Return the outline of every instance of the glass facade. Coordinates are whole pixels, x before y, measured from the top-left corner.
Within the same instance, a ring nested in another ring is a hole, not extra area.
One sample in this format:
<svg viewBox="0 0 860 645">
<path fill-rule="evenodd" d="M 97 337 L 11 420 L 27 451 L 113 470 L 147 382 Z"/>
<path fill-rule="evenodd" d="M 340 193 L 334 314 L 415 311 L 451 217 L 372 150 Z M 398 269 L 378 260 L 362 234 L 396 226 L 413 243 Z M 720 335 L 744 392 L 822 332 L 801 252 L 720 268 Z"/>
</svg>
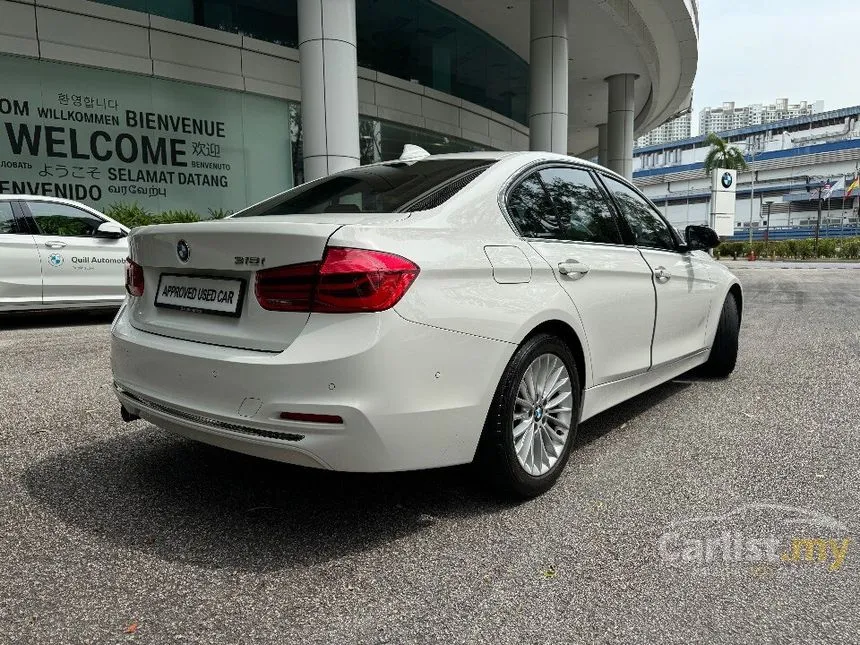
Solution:
<svg viewBox="0 0 860 645">
<path fill-rule="evenodd" d="M 486 33 L 429 0 L 356 0 L 357 58 L 360 66 L 424 85 L 466 100 L 508 117 L 527 125 L 529 67 L 523 59 Z M 297 0 L 99 0 L 104 3 L 246 35 L 289 47 L 298 47 Z"/>
<path fill-rule="evenodd" d="M 298 42 L 297 23 L 297 0 L 196 0 L 195 5 L 198 24 L 225 31 L 238 33 L 277 44 L 295 48 Z"/>
<path fill-rule="evenodd" d="M 489 148 L 463 140 L 429 131 L 369 117 L 360 117 L 359 122 L 360 150 L 362 164 L 393 160 L 401 156 L 405 144 L 412 144 L 420 146 L 432 154 L 437 154 L 486 150 Z"/>
<path fill-rule="evenodd" d="M 187 22 L 196 22 L 194 8 L 195 0 L 96 0 L 104 4 L 149 13 L 176 20 Z"/>
<path fill-rule="evenodd" d="M 528 66 L 526 62 L 492 37 L 452 13 L 429 0 L 356 0 L 356 13 L 358 49 L 358 65 L 421 84 L 469 101 L 525 124 L 528 119 Z"/>
<path fill-rule="evenodd" d="M 467 141 L 425 130 L 386 121 L 371 117 L 359 116 L 360 160 L 361 165 L 397 159 L 402 154 L 404 145 L 409 144 L 418 145 L 432 154 L 478 151 L 491 149 Z M 293 175 L 296 185 L 304 182 L 301 118 L 301 104 L 289 103 L 289 126 Z"/>
</svg>

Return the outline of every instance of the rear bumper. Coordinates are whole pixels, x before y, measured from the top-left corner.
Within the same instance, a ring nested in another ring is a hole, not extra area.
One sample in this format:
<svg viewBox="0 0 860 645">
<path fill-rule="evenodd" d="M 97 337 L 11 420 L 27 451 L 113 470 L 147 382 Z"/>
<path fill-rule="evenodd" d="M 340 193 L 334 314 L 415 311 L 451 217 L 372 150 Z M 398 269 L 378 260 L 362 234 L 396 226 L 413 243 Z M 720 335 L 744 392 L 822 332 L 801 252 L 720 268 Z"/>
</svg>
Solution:
<svg viewBox="0 0 860 645">
<path fill-rule="evenodd" d="M 490 402 L 502 372 L 516 346 L 406 321 L 393 311 L 359 315 L 312 315 L 300 337 L 284 352 L 274 353 L 228 348 L 169 338 L 134 329 L 123 310 L 113 324 L 111 358 L 117 397 L 125 409 L 162 428 L 190 438 L 251 455 L 313 467 L 366 472 L 420 469 L 466 463 L 472 460 Z M 344 423 L 313 423 L 281 420 L 281 411 L 340 416 Z"/>
</svg>

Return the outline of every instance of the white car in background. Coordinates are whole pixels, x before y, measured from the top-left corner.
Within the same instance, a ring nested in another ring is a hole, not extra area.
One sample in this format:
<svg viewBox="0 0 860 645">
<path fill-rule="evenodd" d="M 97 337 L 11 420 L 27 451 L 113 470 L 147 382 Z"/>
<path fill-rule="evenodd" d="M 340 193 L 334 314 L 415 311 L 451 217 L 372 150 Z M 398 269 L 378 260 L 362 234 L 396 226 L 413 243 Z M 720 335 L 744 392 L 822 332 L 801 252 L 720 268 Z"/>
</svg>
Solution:
<svg viewBox="0 0 860 645">
<path fill-rule="evenodd" d="M 128 252 L 127 238 L 129 229 L 88 206 L 67 199 L 29 195 L 0 195 L 0 312 L 52 309 L 119 307 L 125 297 L 123 269 Z"/>
<path fill-rule="evenodd" d="M 400 160 L 347 170 L 294 188 L 220 221 L 148 227 L 131 232 L 127 282 L 129 297 L 112 327 L 112 370 L 124 420 L 143 419 L 186 437 L 245 453 L 307 466 L 347 471 L 391 471 L 437 467 L 479 461 L 503 489 L 522 498 L 539 494 L 554 484 L 568 458 L 579 422 L 702 364 L 711 375 L 728 376 L 735 364 L 743 294 L 737 279 L 704 251 L 720 243 L 711 228 L 687 227 L 684 241 L 635 187 L 610 171 L 578 159 L 539 152 L 481 153 L 404 157 Z"/>
</svg>

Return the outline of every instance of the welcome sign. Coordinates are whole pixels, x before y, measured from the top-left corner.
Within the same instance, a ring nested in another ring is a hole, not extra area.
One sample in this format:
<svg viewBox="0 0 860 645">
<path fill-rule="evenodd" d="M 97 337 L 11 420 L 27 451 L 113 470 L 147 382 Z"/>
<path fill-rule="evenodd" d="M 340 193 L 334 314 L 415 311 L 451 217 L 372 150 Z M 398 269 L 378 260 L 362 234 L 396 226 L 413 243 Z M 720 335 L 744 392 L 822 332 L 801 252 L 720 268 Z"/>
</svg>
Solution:
<svg viewBox="0 0 860 645">
<path fill-rule="evenodd" d="M 40 61 L 0 57 L 0 78 L 5 79 L 0 91 L 0 193 L 52 195 L 85 202 L 99 209 L 115 202 L 136 202 L 152 210 L 191 209 L 205 215 L 209 209 L 234 210 L 292 186 L 287 103 L 275 99 L 157 79 Z M 255 132 L 246 132 L 245 123 L 250 123 Z"/>
</svg>

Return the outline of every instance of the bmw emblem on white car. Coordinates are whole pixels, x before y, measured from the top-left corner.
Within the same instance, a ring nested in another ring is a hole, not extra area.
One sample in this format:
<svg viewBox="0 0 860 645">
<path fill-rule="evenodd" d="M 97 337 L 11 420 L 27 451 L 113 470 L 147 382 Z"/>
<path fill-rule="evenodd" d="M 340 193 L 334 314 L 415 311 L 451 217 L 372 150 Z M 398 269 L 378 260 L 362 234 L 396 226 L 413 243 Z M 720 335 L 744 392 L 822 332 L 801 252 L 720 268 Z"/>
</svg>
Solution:
<svg viewBox="0 0 860 645">
<path fill-rule="evenodd" d="M 189 261 L 190 255 L 190 249 L 188 245 L 184 240 L 180 240 L 177 244 L 177 255 L 180 261 L 185 262 Z"/>
<path fill-rule="evenodd" d="M 60 267 L 64 263 L 64 259 L 62 255 L 58 253 L 53 253 L 48 256 L 48 260 L 49 264 L 53 267 Z"/>
<path fill-rule="evenodd" d="M 731 173 L 727 172 L 723 174 L 721 180 L 722 186 L 727 189 L 731 187 L 733 183 L 733 178 Z"/>
</svg>

